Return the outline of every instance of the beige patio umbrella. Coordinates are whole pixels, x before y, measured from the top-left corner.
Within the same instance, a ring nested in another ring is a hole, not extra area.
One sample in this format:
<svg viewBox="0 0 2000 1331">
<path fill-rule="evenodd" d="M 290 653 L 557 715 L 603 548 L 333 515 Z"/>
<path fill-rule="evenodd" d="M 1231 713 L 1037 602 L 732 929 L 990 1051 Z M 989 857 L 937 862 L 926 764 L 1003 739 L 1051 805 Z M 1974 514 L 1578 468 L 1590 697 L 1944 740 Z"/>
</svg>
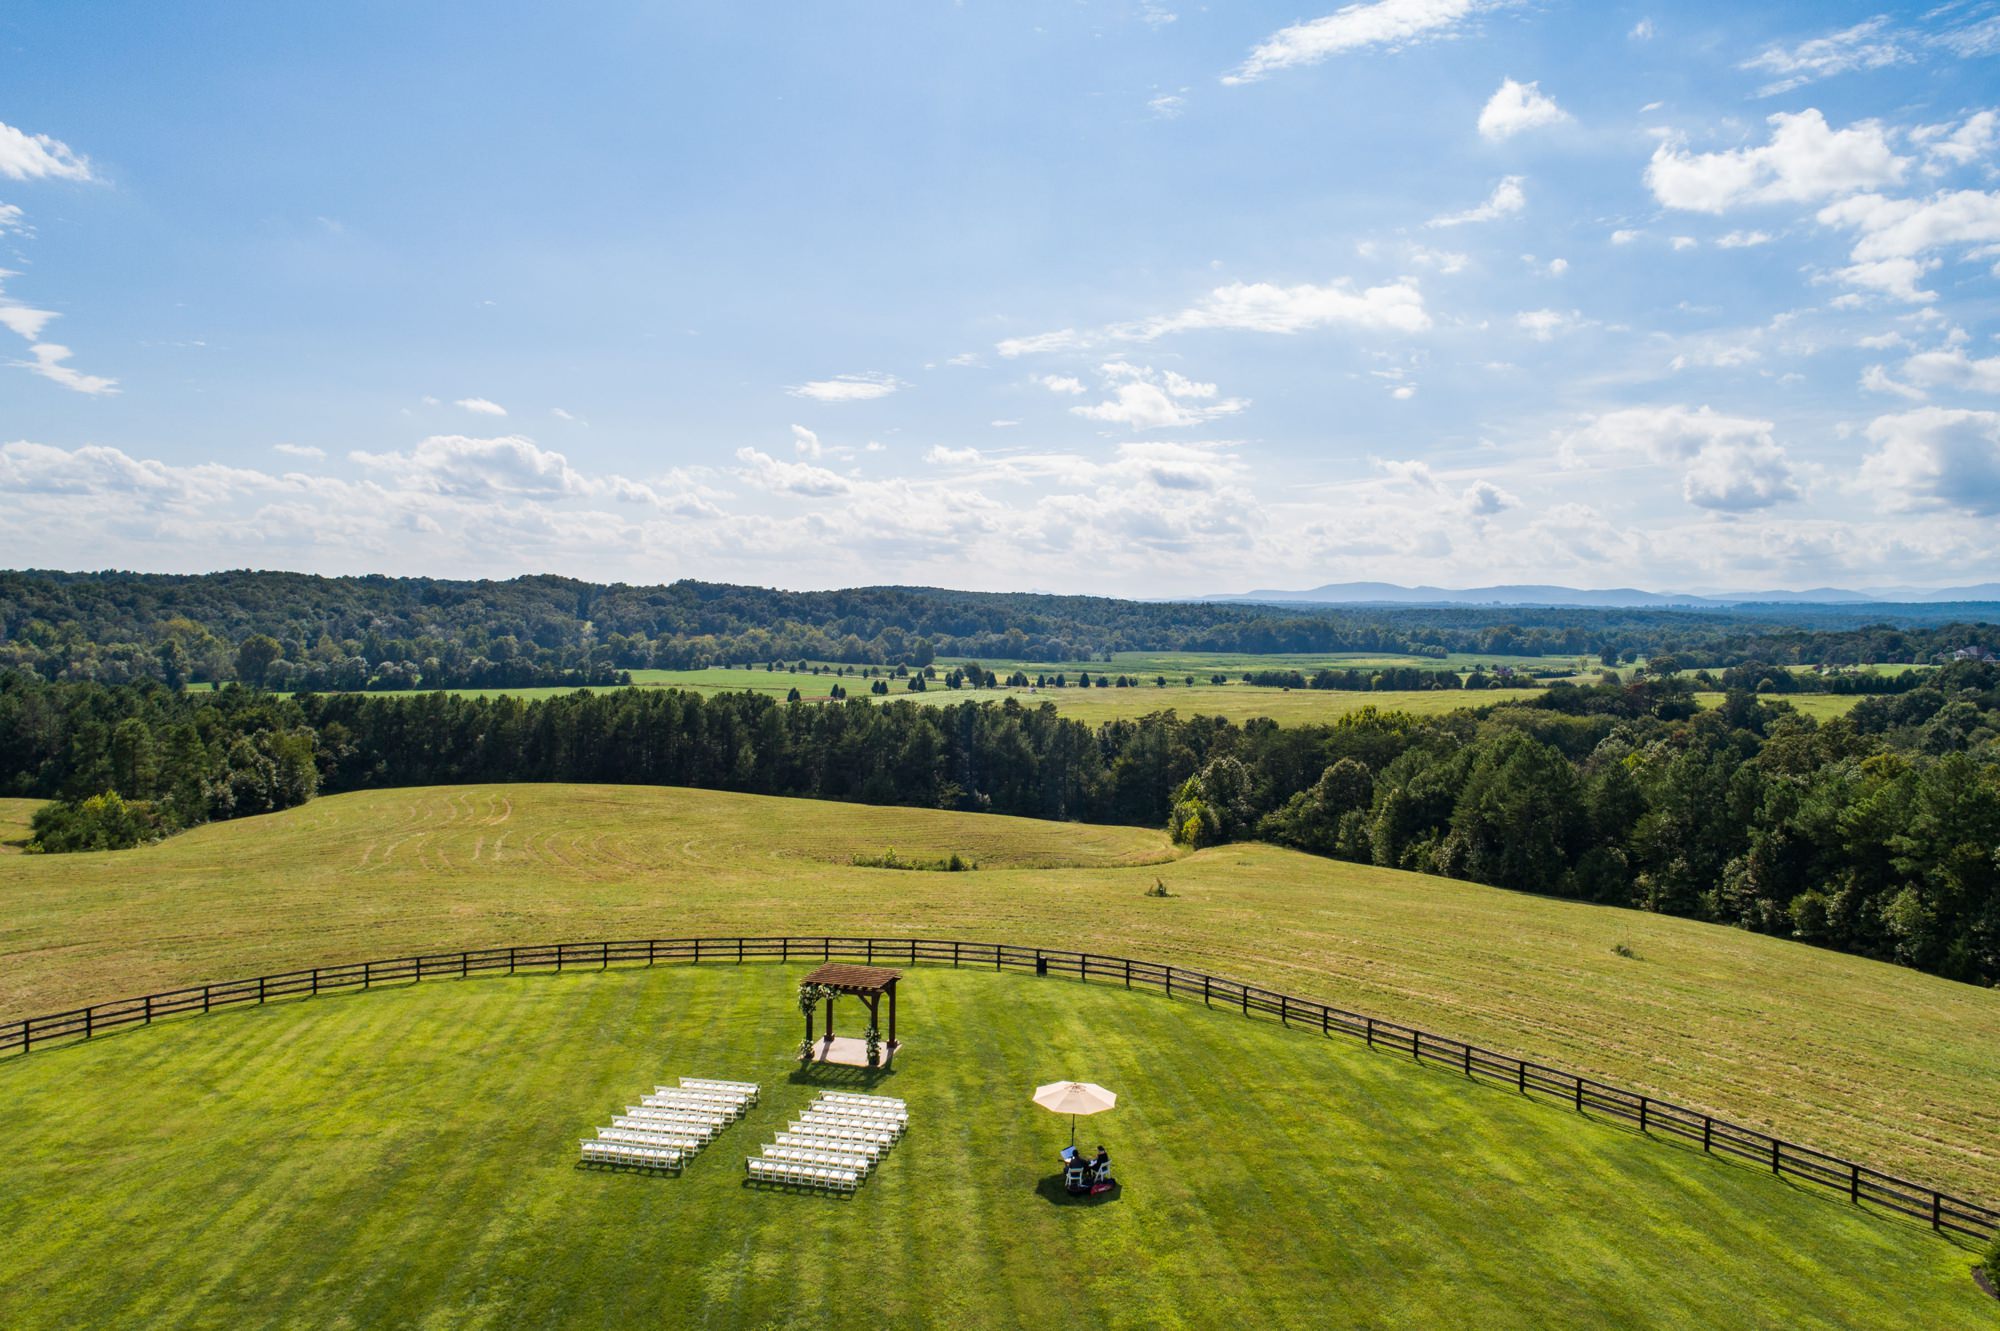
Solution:
<svg viewBox="0 0 2000 1331">
<path fill-rule="evenodd" d="M 1033 1102 L 1054 1112 L 1067 1113 L 1072 1116 L 1072 1131 L 1071 1146 L 1075 1141 L 1075 1118 L 1079 1115 L 1094 1114 L 1115 1108 L 1117 1098 L 1115 1093 L 1093 1083 L 1067 1081 L 1048 1084 L 1038 1087 L 1033 1097 Z"/>
</svg>

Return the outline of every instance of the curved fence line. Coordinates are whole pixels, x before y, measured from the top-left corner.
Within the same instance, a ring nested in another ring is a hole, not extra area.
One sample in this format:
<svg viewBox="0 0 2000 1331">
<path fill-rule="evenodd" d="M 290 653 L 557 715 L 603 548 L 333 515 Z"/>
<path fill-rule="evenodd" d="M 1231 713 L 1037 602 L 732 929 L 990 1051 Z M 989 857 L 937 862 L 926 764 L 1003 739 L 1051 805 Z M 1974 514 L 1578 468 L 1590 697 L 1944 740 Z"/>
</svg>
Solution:
<svg viewBox="0 0 2000 1331">
<path fill-rule="evenodd" d="M 477 949 L 304 969 L 117 1000 L 0 1025 L 0 1053 L 25 1054 L 40 1045 L 89 1039 L 103 1031 L 216 1008 L 502 970 L 508 974 L 642 963 L 854 960 L 1006 968 L 1162 989 L 1169 998 L 1191 999 L 1363 1041 L 1368 1045 L 1569 1105 L 1578 1112 L 1593 1111 L 1738 1159 L 1929 1223 L 1933 1229 L 1986 1241 L 2000 1235 L 1999 1210 L 1744 1126 L 1563 1070 L 1506 1055 L 1406 1025 L 1171 964 L 1098 954 L 959 940 L 784 936 L 651 939 Z"/>
</svg>

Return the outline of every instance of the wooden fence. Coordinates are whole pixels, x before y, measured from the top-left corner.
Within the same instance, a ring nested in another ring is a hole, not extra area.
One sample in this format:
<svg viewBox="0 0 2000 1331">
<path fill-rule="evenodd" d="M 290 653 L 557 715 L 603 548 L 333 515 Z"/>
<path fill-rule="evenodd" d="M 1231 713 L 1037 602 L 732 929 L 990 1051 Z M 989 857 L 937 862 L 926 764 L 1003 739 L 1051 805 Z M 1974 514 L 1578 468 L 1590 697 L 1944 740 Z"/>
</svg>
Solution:
<svg viewBox="0 0 2000 1331">
<path fill-rule="evenodd" d="M 2000 1233 L 2000 1211 L 1867 1166 L 1649 1096 L 1412 1027 L 1171 964 L 1089 953 L 971 941 L 814 936 L 654 939 L 490 948 L 303 969 L 107 1002 L 0 1025 L 0 1054 L 23 1054 L 39 1046 L 84 1039 L 125 1026 L 224 1007 L 502 970 L 509 973 L 671 962 L 827 961 L 978 966 L 1161 989 L 1169 998 L 1192 999 L 1320 1032 L 1359 1038 L 1369 1046 L 1514 1088 L 1520 1095 L 1546 1097 L 1580 1112 L 1594 1112 L 1769 1169 L 1775 1175 L 1798 1179 L 1928 1223 L 1933 1229 L 1986 1242 Z"/>
</svg>

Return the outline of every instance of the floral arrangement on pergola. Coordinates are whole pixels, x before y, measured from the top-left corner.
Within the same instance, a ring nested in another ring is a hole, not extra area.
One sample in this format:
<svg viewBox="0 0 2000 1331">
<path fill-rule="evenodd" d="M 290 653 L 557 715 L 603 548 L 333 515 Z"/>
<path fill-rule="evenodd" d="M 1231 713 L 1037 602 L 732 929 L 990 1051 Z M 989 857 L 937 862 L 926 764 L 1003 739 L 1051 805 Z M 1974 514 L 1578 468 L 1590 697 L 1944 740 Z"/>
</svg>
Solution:
<svg viewBox="0 0 2000 1331">
<path fill-rule="evenodd" d="M 901 975 L 894 969 L 847 963 L 827 963 L 814 970 L 801 981 L 798 993 L 799 1006 L 805 1021 L 805 1041 L 802 1047 L 808 1058 L 815 1045 L 815 1012 L 822 1001 L 825 1005 L 825 1041 L 830 1049 L 834 1036 L 834 1002 L 839 995 L 852 995 L 863 1000 L 870 1012 L 867 1033 L 870 1066 L 874 1066 L 877 1043 L 880 1039 L 880 1002 L 885 995 L 889 1002 L 886 1050 L 891 1060 L 899 1044 L 896 1035 L 897 998 L 896 987 Z"/>
</svg>

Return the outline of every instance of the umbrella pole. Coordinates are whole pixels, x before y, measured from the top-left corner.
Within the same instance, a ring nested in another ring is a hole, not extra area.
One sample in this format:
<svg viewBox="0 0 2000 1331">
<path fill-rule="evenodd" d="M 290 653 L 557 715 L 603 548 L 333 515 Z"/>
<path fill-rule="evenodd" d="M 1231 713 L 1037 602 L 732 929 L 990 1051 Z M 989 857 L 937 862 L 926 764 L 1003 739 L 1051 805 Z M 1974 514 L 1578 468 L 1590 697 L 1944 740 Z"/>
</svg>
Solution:
<svg viewBox="0 0 2000 1331">
<path fill-rule="evenodd" d="M 1071 1146 L 1074 1147 L 1075 1143 L 1076 1121 L 1076 1115 L 1072 1114 L 1072 1129 Z"/>
</svg>

